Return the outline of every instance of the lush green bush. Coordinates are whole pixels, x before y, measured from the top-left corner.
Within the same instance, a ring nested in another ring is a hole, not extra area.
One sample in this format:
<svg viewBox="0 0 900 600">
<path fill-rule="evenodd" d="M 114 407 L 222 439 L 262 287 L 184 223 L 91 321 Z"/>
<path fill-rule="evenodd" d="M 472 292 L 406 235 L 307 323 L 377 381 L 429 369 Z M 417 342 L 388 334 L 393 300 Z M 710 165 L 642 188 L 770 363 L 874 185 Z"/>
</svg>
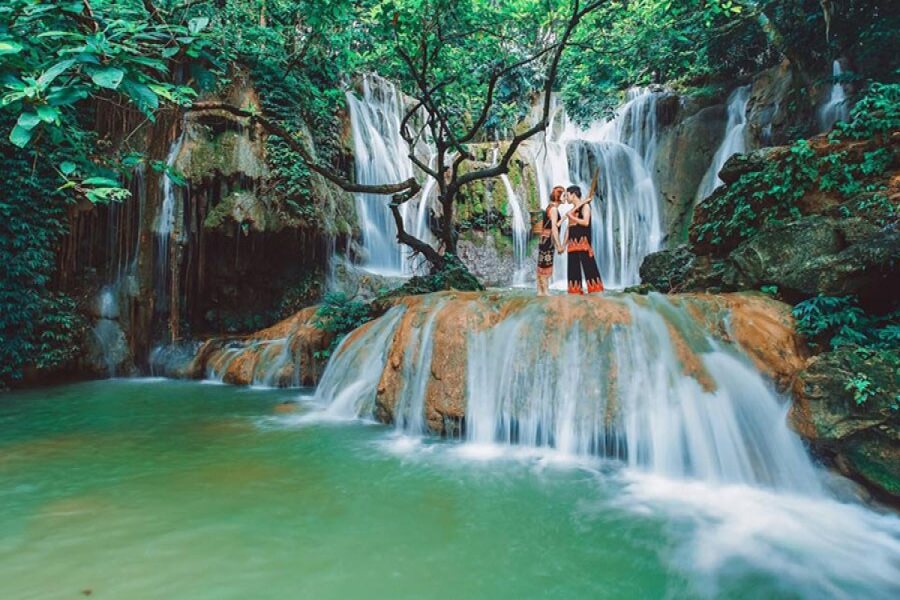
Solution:
<svg viewBox="0 0 900 600">
<path fill-rule="evenodd" d="M 56 249 L 66 230 L 65 193 L 55 190 L 57 174 L 46 162 L 35 160 L 27 152 L 13 149 L 8 142 L 0 140 L 0 170 L 4 178 L 4 190 L 0 202 L 0 318 L 0 387 L 8 386 L 21 379 L 26 368 L 51 369 L 63 365 L 72 359 L 78 347 L 85 322 L 77 315 L 75 301 L 52 290 L 56 267 Z M 10 121 L 0 117 L 0 125 Z"/>
<path fill-rule="evenodd" d="M 884 135 L 889 135 L 893 132 L 900 130 L 900 84 L 874 82 L 851 110 L 851 117 L 847 122 L 838 122 L 829 137 L 834 141 L 844 138 L 855 139 L 864 139 Z"/>
<path fill-rule="evenodd" d="M 816 296 L 797 304 L 793 311 L 797 324 L 798 331 L 809 338 L 811 344 L 819 346 L 827 346 L 833 349 L 847 345 L 858 345 L 876 349 L 896 347 L 900 344 L 900 313 L 892 313 L 880 316 L 867 314 L 859 305 L 855 297 Z"/>
<path fill-rule="evenodd" d="M 318 358 L 329 358 L 342 339 L 353 330 L 370 321 L 375 317 L 372 306 L 367 303 L 349 298 L 346 294 L 339 292 L 329 292 L 325 296 L 316 314 L 314 324 L 317 328 L 334 335 L 330 346 L 325 350 L 317 353 Z"/>
<path fill-rule="evenodd" d="M 893 411 L 900 409 L 900 395 L 896 386 L 900 365 L 900 311 L 884 315 L 870 315 L 859 306 L 856 297 L 841 297 L 818 296 L 796 304 L 793 310 L 798 331 L 807 337 L 810 345 L 817 348 L 846 349 L 851 351 L 843 353 L 849 370 L 844 389 L 851 393 L 855 403 L 860 406 L 875 396 L 882 396 Z M 894 387 L 871 374 L 883 372 L 886 365 L 888 372 L 894 372 Z"/>
</svg>

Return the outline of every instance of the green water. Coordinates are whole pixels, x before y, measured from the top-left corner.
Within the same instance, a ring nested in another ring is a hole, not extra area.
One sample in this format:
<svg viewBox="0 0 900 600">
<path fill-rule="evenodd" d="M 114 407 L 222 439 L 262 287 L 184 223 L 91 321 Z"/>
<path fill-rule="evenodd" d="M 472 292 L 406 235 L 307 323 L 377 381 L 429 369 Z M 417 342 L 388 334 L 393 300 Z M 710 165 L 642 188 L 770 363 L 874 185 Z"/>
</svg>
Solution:
<svg viewBox="0 0 900 600">
<path fill-rule="evenodd" d="M 710 592 L 681 562 L 680 526 L 657 513 L 643 514 L 615 501 L 623 484 L 602 466 L 558 465 L 539 460 L 478 460 L 459 455 L 457 442 L 436 442 L 406 447 L 386 427 L 356 423 L 296 424 L 297 416 L 280 414 L 278 404 L 298 398 L 298 391 L 266 391 L 189 383 L 138 380 L 89 383 L 0 396 L 0 598 L 16 600 L 90 597 L 120 599 L 301 598 L 682 598 Z M 714 592 L 732 597 L 793 597 L 797 594 L 769 574 L 751 569 L 718 578 Z"/>
</svg>

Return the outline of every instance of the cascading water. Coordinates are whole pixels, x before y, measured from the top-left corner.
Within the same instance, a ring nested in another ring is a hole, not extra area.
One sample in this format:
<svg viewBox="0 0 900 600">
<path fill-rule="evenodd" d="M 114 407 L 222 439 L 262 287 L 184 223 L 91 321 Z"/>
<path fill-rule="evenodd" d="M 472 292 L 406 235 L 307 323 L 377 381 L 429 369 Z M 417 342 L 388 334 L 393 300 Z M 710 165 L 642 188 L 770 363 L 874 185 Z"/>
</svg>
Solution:
<svg viewBox="0 0 900 600">
<path fill-rule="evenodd" d="M 177 192 L 177 186 L 167 172 L 162 175 L 162 195 L 159 212 L 154 226 L 156 239 L 154 281 L 155 309 L 158 313 L 165 312 L 169 307 L 170 296 L 178 291 L 172 289 L 172 285 L 170 269 L 171 265 L 171 243 L 176 232 Z M 184 130 L 173 143 L 166 158 L 167 171 L 172 169 L 181 150 L 184 140 Z"/>
<path fill-rule="evenodd" d="M 376 76 L 366 74 L 361 81 L 362 97 L 357 97 L 351 90 L 346 93 L 353 135 L 356 181 L 361 184 L 387 184 L 405 181 L 415 174 L 414 166 L 409 157 L 410 148 L 400 133 L 400 126 L 406 111 L 402 94 L 392 83 Z M 356 193 L 357 212 L 362 231 L 362 241 L 365 254 L 362 261 L 362 267 L 375 272 L 393 275 L 411 274 L 414 269 L 410 263 L 408 250 L 396 241 L 397 228 L 388 205 L 390 198 L 384 195 Z M 405 203 L 401 210 L 406 228 L 425 241 L 430 241 L 427 214 L 429 198 L 435 186 L 429 181 L 418 198 Z M 425 160 L 433 164 L 433 156 Z"/>
<path fill-rule="evenodd" d="M 403 307 L 395 307 L 376 321 L 365 326 L 365 330 L 358 330 L 343 340 L 330 360 L 316 392 L 316 397 L 319 402 L 328 405 L 325 412 L 328 417 L 348 419 L 371 416 L 374 409 L 375 394 L 384 369 L 388 351 L 398 323 L 404 312 Z"/>
<path fill-rule="evenodd" d="M 832 66 L 832 75 L 834 80 L 831 87 L 829 96 L 825 103 L 819 109 L 818 114 L 819 128 L 821 132 L 827 132 L 839 121 L 844 121 L 848 119 L 850 111 L 846 92 L 839 79 L 843 72 L 840 62 L 835 59 Z"/>
<path fill-rule="evenodd" d="M 522 203 L 507 174 L 503 174 L 499 177 L 504 186 L 511 225 L 513 241 L 513 250 L 515 269 L 513 280 L 513 286 L 522 286 L 526 284 L 528 273 L 526 273 L 526 259 L 529 230 Z M 499 147 L 493 147 L 491 165 L 496 165 L 499 159 Z"/>
<path fill-rule="evenodd" d="M 697 204 L 709 196 L 724 183 L 717 176 L 727 160 L 732 156 L 746 151 L 746 111 L 750 96 L 751 86 L 747 85 L 738 88 L 732 92 L 727 101 L 727 121 L 723 140 L 716 152 L 711 163 L 700 184 L 696 197 Z"/>
<path fill-rule="evenodd" d="M 900 577 L 900 522 L 894 517 L 879 515 L 854 502 L 835 501 L 828 476 L 814 465 L 796 434 L 787 427 L 787 404 L 738 347 L 724 340 L 734 338 L 728 314 L 712 316 L 703 298 L 670 299 L 655 294 L 648 297 L 525 299 L 513 296 L 503 300 L 495 296 L 435 297 L 409 307 L 398 307 L 345 340 L 325 374 L 316 399 L 327 406 L 318 418 L 392 418 L 401 436 L 392 440 L 391 451 L 419 453 L 425 414 L 444 409 L 447 377 L 457 377 L 437 354 L 438 343 L 459 343 L 435 336 L 460 327 L 459 314 L 475 315 L 464 338 L 464 442 L 451 445 L 453 456 L 483 460 L 507 456 L 596 467 L 600 489 L 616 488 L 621 496 L 593 510 L 588 499 L 578 511 L 626 510 L 655 522 L 662 514 L 671 524 L 675 568 L 689 570 L 700 593 L 715 597 L 719 579 L 763 575 L 803 597 L 890 597 Z M 441 389 L 440 398 L 429 387 Z"/>
<path fill-rule="evenodd" d="M 604 284 L 608 288 L 622 288 L 639 283 L 639 267 L 644 256 L 659 249 L 663 236 L 659 194 L 652 176 L 658 139 L 657 101 L 664 92 L 635 88 L 628 92 L 627 101 L 616 112 L 614 118 L 583 129 L 568 120 L 562 108 L 553 99 L 551 125 L 544 139 L 528 144 L 529 153 L 535 165 L 542 207 L 549 203 L 549 193 L 554 185 L 579 185 L 586 194 L 596 168 L 601 167 L 602 204 L 593 204 L 593 243 Z M 554 287 L 565 286 L 565 259 L 557 256 L 554 272 Z"/>
</svg>

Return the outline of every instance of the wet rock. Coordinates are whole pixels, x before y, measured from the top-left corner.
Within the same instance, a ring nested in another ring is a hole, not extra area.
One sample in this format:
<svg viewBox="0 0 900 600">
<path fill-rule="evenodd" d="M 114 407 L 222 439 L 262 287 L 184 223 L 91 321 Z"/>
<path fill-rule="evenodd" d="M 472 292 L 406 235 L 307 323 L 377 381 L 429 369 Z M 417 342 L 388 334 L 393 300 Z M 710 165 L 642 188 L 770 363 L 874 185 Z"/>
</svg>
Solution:
<svg viewBox="0 0 900 600">
<path fill-rule="evenodd" d="M 458 244 L 458 253 L 460 258 L 473 275 L 487 287 L 508 287 L 512 285 L 516 269 L 513 253 L 512 246 L 508 244 L 500 246 L 491 234 L 474 232 L 469 237 L 470 239 L 461 240 Z M 527 271 L 531 274 L 536 270 L 535 258 L 529 255 Z"/>
<path fill-rule="evenodd" d="M 831 462 L 842 472 L 895 502 L 900 502 L 900 409 L 896 408 L 900 391 L 900 350 L 868 351 L 853 347 L 846 347 L 813 357 L 799 374 L 793 386 L 795 401 L 790 416 L 794 428 L 810 441 L 816 452 Z M 872 391 L 860 402 L 854 395 L 851 379 L 869 381 L 867 390 Z"/>
<path fill-rule="evenodd" d="M 655 176 L 660 194 L 665 203 L 665 231 L 669 240 L 685 240 L 698 187 L 722 139 L 726 122 L 725 105 L 716 105 L 703 109 L 679 123 L 664 130 L 660 135 L 659 148 L 656 154 Z"/>
<path fill-rule="evenodd" d="M 897 273 L 897 259 L 900 255 L 900 233 L 893 226 L 878 230 L 863 223 L 849 223 L 813 214 L 790 223 L 765 229 L 736 248 L 727 259 L 735 271 L 735 283 L 738 287 L 756 289 L 764 285 L 776 285 L 783 296 L 790 298 L 802 298 L 817 295 L 855 295 L 868 296 L 884 290 L 884 285 L 891 285 Z"/>
</svg>

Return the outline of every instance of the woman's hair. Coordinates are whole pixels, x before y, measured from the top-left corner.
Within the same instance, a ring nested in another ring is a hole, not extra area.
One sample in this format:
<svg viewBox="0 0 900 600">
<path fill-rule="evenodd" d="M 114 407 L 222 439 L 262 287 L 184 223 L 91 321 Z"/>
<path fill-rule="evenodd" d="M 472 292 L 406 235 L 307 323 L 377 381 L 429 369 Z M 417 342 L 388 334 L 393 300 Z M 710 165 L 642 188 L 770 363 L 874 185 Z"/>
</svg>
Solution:
<svg viewBox="0 0 900 600">
<path fill-rule="evenodd" d="M 559 202 L 561 199 L 561 195 L 566 191 L 564 187 L 560 186 L 556 186 L 551 190 L 550 197 L 551 202 Z"/>
<path fill-rule="evenodd" d="M 567 188 L 566 191 L 571 194 L 575 195 L 579 200 L 582 196 L 581 190 L 579 186 L 574 186 L 574 185 Z"/>
</svg>

